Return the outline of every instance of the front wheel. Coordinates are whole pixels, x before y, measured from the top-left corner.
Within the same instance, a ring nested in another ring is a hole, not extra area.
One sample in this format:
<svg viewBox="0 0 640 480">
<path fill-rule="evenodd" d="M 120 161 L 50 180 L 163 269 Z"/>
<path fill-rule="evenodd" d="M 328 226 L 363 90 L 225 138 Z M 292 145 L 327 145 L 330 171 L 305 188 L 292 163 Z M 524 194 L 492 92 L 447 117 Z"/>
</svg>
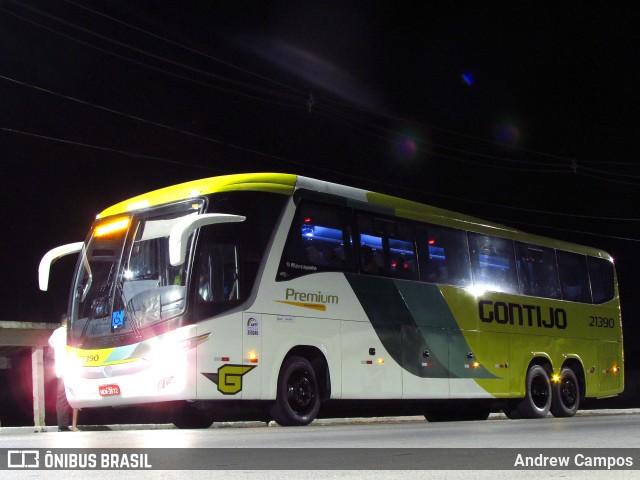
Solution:
<svg viewBox="0 0 640 480">
<path fill-rule="evenodd" d="M 571 368 L 563 368 L 560 373 L 560 380 L 553 384 L 553 391 L 551 409 L 551 413 L 556 417 L 570 417 L 575 415 L 578 409 L 580 401 L 580 387 L 577 377 Z"/>
<path fill-rule="evenodd" d="M 523 418 L 527 419 L 544 418 L 548 413 L 551 407 L 552 399 L 552 390 L 548 372 L 542 365 L 532 365 L 527 372 L 525 397 L 520 400 L 513 400 L 509 401 L 504 409 L 505 414 L 512 419 L 516 419 Z"/>
<path fill-rule="evenodd" d="M 276 401 L 271 413 L 275 421 L 282 426 L 300 426 L 307 425 L 313 421 L 318 413 L 321 402 L 316 374 L 310 362 L 302 357 L 292 356 L 282 365 L 278 381 Z"/>
</svg>

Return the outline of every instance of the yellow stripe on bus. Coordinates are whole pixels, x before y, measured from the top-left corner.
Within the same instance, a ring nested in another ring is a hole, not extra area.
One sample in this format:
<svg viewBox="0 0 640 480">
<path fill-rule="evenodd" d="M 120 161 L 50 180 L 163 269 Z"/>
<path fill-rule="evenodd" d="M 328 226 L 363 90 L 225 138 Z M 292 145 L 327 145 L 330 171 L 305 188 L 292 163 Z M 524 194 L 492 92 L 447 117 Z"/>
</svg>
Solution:
<svg viewBox="0 0 640 480">
<path fill-rule="evenodd" d="M 275 300 L 276 302 L 290 305 L 295 306 L 311 309 L 319 311 L 326 311 L 326 305 L 322 304 L 318 304 L 302 302 L 285 301 L 281 300 Z"/>
</svg>

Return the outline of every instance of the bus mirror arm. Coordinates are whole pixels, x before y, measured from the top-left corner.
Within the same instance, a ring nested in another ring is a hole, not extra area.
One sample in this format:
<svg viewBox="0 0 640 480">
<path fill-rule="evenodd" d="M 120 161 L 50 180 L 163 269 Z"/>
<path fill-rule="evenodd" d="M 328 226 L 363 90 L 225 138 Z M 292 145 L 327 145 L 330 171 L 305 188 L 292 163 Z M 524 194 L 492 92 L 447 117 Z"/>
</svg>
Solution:
<svg viewBox="0 0 640 480">
<path fill-rule="evenodd" d="M 169 259 L 172 266 L 177 266 L 184 263 L 186 254 L 187 242 L 190 235 L 197 229 L 203 226 L 222 223 L 242 222 L 247 218 L 243 216 L 226 214 L 203 214 L 201 215 L 185 217 L 172 228 L 169 239 Z"/>
<path fill-rule="evenodd" d="M 50 269 L 51 265 L 59 258 L 63 256 L 75 253 L 79 253 L 82 249 L 84 242 L 77 242 L 69 244 L 63 245 L 52 249 L 43 256 L 40 262 L 38 270 L 39 284 L 40 290 L 47 292 L 48 288 Z"/>
</svg>

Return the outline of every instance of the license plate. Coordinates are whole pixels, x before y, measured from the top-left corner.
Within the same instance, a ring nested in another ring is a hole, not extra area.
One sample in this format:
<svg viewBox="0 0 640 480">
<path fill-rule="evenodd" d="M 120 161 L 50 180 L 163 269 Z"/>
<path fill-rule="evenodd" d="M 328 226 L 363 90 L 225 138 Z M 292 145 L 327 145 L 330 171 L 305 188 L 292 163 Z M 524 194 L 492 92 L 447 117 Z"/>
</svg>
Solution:
<svg viewBox="0 0 640 480">
<path fill-rule="evenodd" d="M 99 386 L 99 392 L 100 396 L 110 396 L 119 395 L 121 394 L 120 387 L 116 384 L 112 384 L 108 385 L 105 385 Z"/>
</svg>

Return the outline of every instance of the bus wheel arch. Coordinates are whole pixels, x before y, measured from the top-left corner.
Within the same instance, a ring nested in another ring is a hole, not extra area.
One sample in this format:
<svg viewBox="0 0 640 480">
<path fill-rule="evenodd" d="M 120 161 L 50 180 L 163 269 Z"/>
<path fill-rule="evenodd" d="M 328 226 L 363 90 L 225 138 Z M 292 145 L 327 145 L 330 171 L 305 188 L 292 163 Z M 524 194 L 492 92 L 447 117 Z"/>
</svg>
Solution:
<svg viewBox="0 0 640 480">
<path fill-rule="evenodd" d="M 276 394 L 276 400 L 270 412 L 274 420 L 282 426 L 301 426 L 309 424 L 315 419 L 319 411 L 321 403 L 330 396 L 330 385 L 328 365 L 323 354 L 316 347 L 300 346 L 290 350 L 283 360 L 279 373 Z"/>
<path fill-rule="evenodd" d="M 586 389 L 584 375 L 584 369 L 578 360 L 574 359 L 570 359 L 564 363 L 559 374 L 559 379 L 552 384 L 552 403 L 550 411 L 556 417 L 570 417 L 575 415 L 580 405 L 580 401 L 584 397 Z"/>
</svg>

